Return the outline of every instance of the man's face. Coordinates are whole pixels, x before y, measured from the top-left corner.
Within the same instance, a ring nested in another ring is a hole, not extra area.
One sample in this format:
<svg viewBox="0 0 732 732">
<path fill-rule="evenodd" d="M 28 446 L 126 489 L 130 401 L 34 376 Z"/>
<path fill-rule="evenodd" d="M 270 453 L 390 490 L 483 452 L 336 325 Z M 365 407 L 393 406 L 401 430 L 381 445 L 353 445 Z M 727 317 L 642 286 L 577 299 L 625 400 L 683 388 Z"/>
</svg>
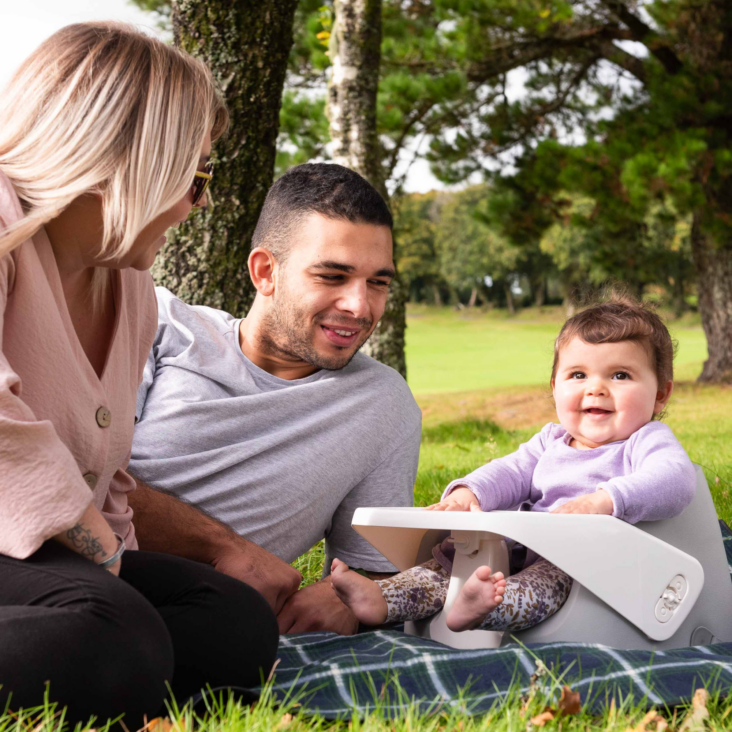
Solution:
<svg viewBox="0 0 732 732">
<path fill-rule="evenodd" d="M 275 274 L 275 288 L 264 330 L 269 348 L 290 358 L 296 358 L 318 368 L 334 370 L 345 367 L 370 335 L 383 314 L 390 282 L 394 274 L 392 236 L 388 227 L 369 224 L 356 224 L 311 213 L 294 232 L 289 254 L 283 266 L 278 265 Z"/>
</svg>

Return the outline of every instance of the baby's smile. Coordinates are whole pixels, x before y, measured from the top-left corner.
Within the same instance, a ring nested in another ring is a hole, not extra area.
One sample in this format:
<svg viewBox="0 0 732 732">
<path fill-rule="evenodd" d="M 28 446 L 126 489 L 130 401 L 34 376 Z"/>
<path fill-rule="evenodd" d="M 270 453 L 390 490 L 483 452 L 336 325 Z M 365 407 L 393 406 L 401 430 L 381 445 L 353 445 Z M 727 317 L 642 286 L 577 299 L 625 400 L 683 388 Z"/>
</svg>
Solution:
<svg viewBox="0 0 732 732">
<path fill-rule="evenodd" d="M 604 416 L 613 413 L 613 410 L 606 409 L 597 407 L 589 407 L 582 410 L 584 414 L 595 416 Z"/>
</svg>

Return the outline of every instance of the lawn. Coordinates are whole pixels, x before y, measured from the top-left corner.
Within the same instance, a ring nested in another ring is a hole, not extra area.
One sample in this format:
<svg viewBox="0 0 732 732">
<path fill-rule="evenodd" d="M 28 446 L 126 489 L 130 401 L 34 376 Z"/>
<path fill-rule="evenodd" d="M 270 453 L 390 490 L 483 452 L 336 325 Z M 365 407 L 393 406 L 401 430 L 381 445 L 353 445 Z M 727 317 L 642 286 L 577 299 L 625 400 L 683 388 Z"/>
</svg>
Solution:
<svg viewBox="0 0 732 732">
<path fill-rule="evenodd" d="M 408 379 L 423 413 L 422 449 L 415 489 L 415 503 L 425 505 L 436 500 L 447 483 L 491 459 L 510 453 L 555 416 L 548 383 L 553 341 L 564 318 L 558 308 L 530 309 L 511 319 L 503 312 L 457 312 L 447 309 L 413 308 L 409 312 L 407 339 Z M 492 713 L 471 719 L 459 705 L 428 718 L 411 713 L 401 720 L 387 720 L 377 711 L 364 720 L 355 719 L 334 723 L 315 717 L 303 717 L 298 711 L 297 698 L 278 706 L 270 697 L 251 707 L 232 704 L 216 712 L 202 724 L 184 715 L 174 715 L 174 725 L 160 723 L 152 732 L 188 732 L 195 727 L 212 732 L 235 730 L 334 730 L 435 732 L 459 729 L 468 732 L 489 729 L 493 732 L 533 730 L 529 720 L 551 702 L 559 681 L 526 700 L 513 695 L 497 704 Z M 692 383 L 706 355 L 704 336 L 698 323 L 691 317 L 670 327 L 678 342 L 677 375 L 679 380 L 666 419 L 694 461 L 703 465 L 720 516 L 732 524 L 732 387 L 702 386 Z M 633 728 L 645 731 L 643 708 L 610 708 L 599 718 L 584 712 L 549 723 L 545 729 L 569 732 L 590 730 L 627 731 Z M 0 732 L 44 732 L 58 729 L 58 718 L 49 710 L 41 710 L 22 721 L 0 713 Z M 729 729 L 732 701 L 713 699 L 709 704 L 709 729 Z M 296 563 L 308 583 L 320 577 L 323 557 L 321 543 Z M 685 710 L 661 710 L 674 728 L 680 727 Z M 702 721 L 686 732 L 702 732 L 705 728 Z M 654 722 L 647 729 L 663 730 L 662 724 Z M 393 693 L 400 692 L 396 681 Z"/>
<path fill-rule="evenodd" d="M 478 310 L 457 312 L 450 308 L 415 307 L 409 308 L 407 338 L 407 360 L 409 384 L 415 395 L 483 389 L 497 387 L 548 383 L 553 355 L 553 342 L 564 320 L 564 311 L 558 307 L 524 309 L 516 317 L 509 317 L 502 309 L 485 312 Z M 671 324 L 672 335 L 678 342 L 676 365 L 679 378 L 690 380 L 696 377 L 706 356 L 706 344 L 703 332 L 695 317 L 687 316 L 681 322 Z"/>
</svg>

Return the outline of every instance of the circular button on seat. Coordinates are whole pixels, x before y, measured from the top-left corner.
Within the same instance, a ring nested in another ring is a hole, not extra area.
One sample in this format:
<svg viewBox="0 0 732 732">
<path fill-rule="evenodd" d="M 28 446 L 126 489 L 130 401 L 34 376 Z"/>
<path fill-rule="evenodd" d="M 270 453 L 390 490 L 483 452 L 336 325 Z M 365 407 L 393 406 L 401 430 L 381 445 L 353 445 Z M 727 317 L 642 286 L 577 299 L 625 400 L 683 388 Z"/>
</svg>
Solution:
<svg viewBox="0 0 732 732">
<path fill-rule="evenodd" d="M 100 407 L 96 413 L 96 420 L 99 426 L 103 428 L 109 427 L 111 423 L 111 414 L 110 410 L 105 407 Z"/>
<path fill-rule="evenodd" d="M 89 487 L 93 492 L 98 482 L 98 476 L 90 472 L 83 475 L 83 478 Z"/>
</svg>

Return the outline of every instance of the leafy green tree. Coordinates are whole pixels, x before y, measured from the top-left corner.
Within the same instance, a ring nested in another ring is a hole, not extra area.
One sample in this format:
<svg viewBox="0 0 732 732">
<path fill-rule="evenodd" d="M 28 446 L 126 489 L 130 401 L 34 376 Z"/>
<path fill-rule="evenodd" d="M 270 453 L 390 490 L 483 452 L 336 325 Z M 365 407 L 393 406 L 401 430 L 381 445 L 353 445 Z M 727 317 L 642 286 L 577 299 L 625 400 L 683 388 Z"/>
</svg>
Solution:
<svg viewBox="0 0 732 732">
<path fill-rule="evenodd" d="M 484 217 L 477 215 L 486 202 L 489 190 L 480 184 L 450 195 L 442 207 L 440 219 L 436 231 L 436 247 L 439 254 L 441 273 L 455 294 L 456 300 L 461 292 L 470 292 L 469 304 L 474 305 L 485 287 L 486 276 L 493 281 L 493 289 L 503 288 L 503 296 L 510 311 L 515 310 L 511 286 L 514 282 L 521 253 L 519 249 L 510 245 L 508 241 L 485 223 Z"/>
<path fill-rule="evenodd" d="M 541 156 L 543 149 L 567 148 L 563 164 L 552 187 L 591 195 L 606 219 L 642 220 L 654 201 L 672 206 L 681 217 L 691 216 L 691 244 L 699 288 L 699 304 L 710 353 L 700 379 L 715 380 L 732 377 L 732 166 L 732 5 L 726 0 L 655 0 L 645 3 L 616 0 L 433 0 L 430 11 L 448 31 L 456 49 L 422 67 L 443 78 L 460 68 L 468 84 L 459 121 L 445 125 L 432 144 L 433 169 L 447 181 L 458 180 L 505 154 Z M 512 102 L 506 92 L 509 71 L 523 69 L 527 94 Z M 579 130 L 585 142 L 569 145 Z"/>
<path fill-rule="evenodd" d="M 429 299 L 436 305 L 442 305 L 442 289 L 447 285 L 440 273 L 439 257 L 436 247 L 436 233 L 441 211 L 441 202 L 446 196 L 433 191 L 425 194 L 415 194 L 405 195 L 393 200 L 393 211 L 395 219 L 395 239 L 399 242 L 398 255 L 398 266 L 411 300 L 417 301 Z"/>
</svg>

